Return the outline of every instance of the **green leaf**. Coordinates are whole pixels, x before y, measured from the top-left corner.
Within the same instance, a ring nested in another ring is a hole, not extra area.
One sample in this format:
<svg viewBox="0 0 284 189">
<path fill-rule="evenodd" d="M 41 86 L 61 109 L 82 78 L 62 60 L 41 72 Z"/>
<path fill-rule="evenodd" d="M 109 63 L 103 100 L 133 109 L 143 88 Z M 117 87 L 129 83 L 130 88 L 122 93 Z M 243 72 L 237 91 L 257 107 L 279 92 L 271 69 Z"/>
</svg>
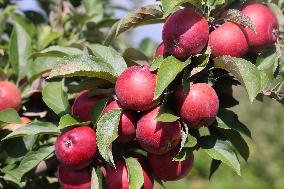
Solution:
<svg viewBox="0 0 284 189">
<path fill-rule="evenodd" d="M 117 109 L 116 110 L 112 110 L 102 116 L 97 123 L 97 127 L 96 131 L 97 137 L 97 143 L 99 151 L 102 156 L 107 162 L 112 163 L 113 166 L 114 164 L 113 156 L 112 154 L 111 147 L 112 143 L 118 136 L 118 127 L 121 115 L 121 110 Z"/>
<path fill-rule="evenodd" d="M 70 113 L 70 109 L 71 109 L 68 99 L 67 93 L 63 90 L 63 83 L 61 82 L 50 82 L 44 87 L 42 92 L 43 98 L 43 100 L 48 107 L 54 111 L 57 115 L 62 116 L 62 115 Z"/>
<path fill-rule="evenodd" d="M 218 117 L 216 119 L 218 123 L 218 127 L 224 129 L 232 129 L 242 133 L 250 138 L 252 137 L 251 135 L 251 131 L 242 123 L 239 121 L 238 116 L 238 115 L 233 112 L 233 111 L 221 108 L 220 108 L 218 113 Z"/>
<path fill-rule="evenodd" d="M 47 134 L 54 135 L 58 135 L 60 132 L 56 126 L 56 125 L 53 124 L 49 122 L 45 122 L 35 121 L 16 130 L 9 134 L 3 139 L 1 140 L 6 140 L 12 138 L 23 136 L 40 135 Z"/>
<path fill-rule="evenodd" d="M 279 6 L 274 3 L 267 3 L 268 6 L 272 11 L 276 17 L 278 21 L 279 25 L 284 25 L 284 16 L 282 11 Z M 283 2 L 282 3 L 283 5 Z"/>
<path fill-rule="evenodd" d="M 110 65 L 118 76 L 127 68 L 127 65 L 125 61 L 121 55 L 114 49 L 110 47 L 103 46 L 103 45 L 96 44 L 91 46 L 92 51 L 94 55 L 98 57 L 105 62 Z"/>
<path fill-rule="evenodd" d="M 73 117 L 72 115 L 68 114 L 65 115 L 60 118 L 60 119 L 58 128 L 61 129 L 68 127 L 73 126 L 88 125 L 90 123 L 88 122 L 80 122 Z"/>
<path fill-rule="evenodd" d="M 163 16 L 163 15 L 161 7 L 158 5 L 146 5 L 148 6 L 141 7 L 136 10 L 133 11 L 128 13 L 128 14 L 119 21 L 116 31 L 116 36 L 128 30 L 129 29 L 134 27 L 141 23 L 146 21 L 164 17 Z"/>
<path fill-rule="evenodd" d="M 62 57 L 70 55 L 74 55 L 83 54 L 83 51 L 77 48 L 69 47 L 55 46 L 51 46 L 39 52 L 33 54 L 34 57 Z"/>
<path fill-rule="evenodd" d="M 154 100 L 158 99 L 161 95 L 163 92 L 176 77 L 187 65 L 191 63 L 190 58 L 189 61 L 183 62 L 182 62 L 178 60 L 172 56 L 170 56 L 163 60 L 163 62 L 160 67 L 157 74 L 157 83 L 154 96 Z"/>
<path fill-rule="evenodd" d="M 268 82 L 268 79 L 264 72 L 261 71 L 257 69 L 257 67 L 250 62 L 244 59 L 239 58 L 235 58 L 228 56 L 223 56 L 214 59 L 216 68 L 221 68 L 226 70 L 235 76 L 240 83 L 244 86 L 248 94 L 250 101 L 253 102 L 255 98 L 264 88 Z"/>
<path fill-rule="evenodd" d="M 139 45 L 139 49 L 140 51 L 145 53 L 145 54 L 148 58 L 153 57 L 153 56 L 155 52 L 157 47 L 157 43 L 153 41 L 153 40 L 149 38 L 144 38 L 146 39 L 143 39 L 141 43 Z"/>
<path fill-rule="evenodd" d="M 229 20 L 237 23 L 249 28 L 255 32 L 256 32 L 256 27 L 255 25 L 248 16 L 244 14 L 240 11 L 235 9 L 230 9 L 225 13 L 224 18 L 225 18 Z"/>
<path fill-rule="evenodd" d="M 149 60 L 148 60 L 147 56 L 140 51 L 136 49 L 132 48 L 129 48 L 124 51 L 123 56 L 126 61 L 128 66 L 137 65 L 137 64 L 140 65 L 147 65 L 149 64 Z"/>
<path fill-rule="evenodd" d="M 199 143 L 201 147 L 211 158 L 222 161 L 224 163 L 230 167 L 239 175 L 241 175 L 240 166 L 240 164 L 238 159 L 237 154 L 234 149 L 233 145 L 228 141 L 221 140 L 216 138 L 212 136 L 204 136 L 200 138 Z"/>
<path fill-rule="evenodd" d="M 4 163 L 11 164 L 19 161 L 22 160 L 25 155 L 32 149 L 34 145 L 37 140 L 37 136 L 36 135 L 28 136 L 14 138 L 7 140 L 2 141 L 3 146 L 3 150 L 2 153 L 7 155 L 8 156 Z"/>
<path fill-rule="evenodd" d="M 85 9 L 88 16 L 93 16 L 95 15 L 99 17 L 100 18 L 102 18 L 103 17 L 104 9 L 103 5 L 102 0 L 82 0 L 82 3 Z"/>
<path fill-rule="evenodd" d="M 32 49 L 31 38 L 21 25 L 17 23 L 14 23 L 14 27 L 12 33 L 10 41 L 9 52 L 10 52 L 10 56 L 9 56 L 11 64 L 14 70 L 17 74 L 19 80 L 23 78 L 26 75 L 27 71 L 27 64 L 29 60 L 29 58 L 31 54 Z"/>
<path fill-rule="evenodd" d="M 38 165 L 40 162 L 44 160 L 52 154 L 54 150 L 54 146 L 41 146 L 39 149 L 35 150 L 32 151 L 27 154 L 20 163 L 18 167 L 17 168 L 12 170 L 7 173 L 8 174 L 13 177 L 17 180 L 20 181 L 23 176 L 28 172 Z"/>
<path fill-rule="evenodd" d="M 43 25 L 45 26 L 38 27 L 38 36 L 37 47 L 38 49 L 42 49 L 46 47 L 53 41 L 61 36 L 61 33 L 53 31 L 51 27 L 47 25 Z"/>
<path fill-rule="evenodd" d="M 218 169 L 222 162 L 223 161 L 212 159 L 210 167 L 210 172 L 209 179 L 211 179 L 213 175 Z"/>
<path fill-rule="evenodd" d="M 276 50 L 273 48 L 269 50 L 262 53 L 258 55 L 255 66 L 256 65 L 258 69 L 265 72 L 269 79 L 270 80 L 272 80 L 274 77 L 274 68 L 275 64 L 278 64 L 277 57 Z"/>
<path fill-rule="evenodd" d="M 161 122 L 174 122 L 180 119 L 180 117 L 176 116 L 172 110 L 165 105 L 162 105 L 159 111 L 159 113 L 155 119 L 156 121 Z"/>
<path fill-rule="evenodd" d="M 8 11 L 8 14 L 15 24 L 16 23 L 17 23 L 22 26 L 27 33 L 30 37 L 31 38 L 32 38 L 36 36 L 36 28 L 34 24 L 24 15 L 22 15 L 12 11 Z"/>
<path fill-rule="evenodd" d="M 163 17 L 163 13 L 161 7 L 158 5 L 146 5 L 148 6 L 141 7 L 134 11 L 130 12 L 119 21 L 115 24 L 114 24 L 107 37 L 106 36 L 105 44 L 107 45 L 111 44 L 112 40 L 122 33 L 130 29 L 146 23 L 147 21 L 151 21 L 150 22 L 146 24 L 153 24 L 153 20 L 154 22 L 157 20 L 162 18 Z"/>
<path fill-rule="evenodd" d="M 125 160 L 127 167 L 128 174 L 129 186 L 130 189 L 141 189 L 144 183 L 144 179 L 143 172 L 142 168 L 139 162 L 135 159 L 131 157 L 129 158 L 125 158 Z"/>
<path fill-rule="evenodd" d="M 107 104 L 109 100 L 106 98 L 102 98 L 104 99 L 100 99 L 97 103 L 96 101 L 96 104 L 93 109 L 91 113 L 91 119 L 93 123 L 96 123 L 99 119 L 101 116 L 103 111 Z"/>
<path fill-rule="evenodd" d="M 151 71 L 155 71 L 160 68 L 160 67 L 162 64 L 164 60 L 165 59 L 161 56 L 160 56 L 156 58 L 155 58 L 151 64 L 150 69 Z"/>
<path fill-rule="evenodd" d="M 91 189 L 99 189 L 100 185 L 99 183 L 99 179 L 95 168 L 92 168 L 91 183 Z"/>
<path fill-rule="evenodd" d="M 97 189 L 104 189 L 105 188 L 105 184 L 103 183 L 105 183 L 105 179 L 103 173 L 100 168 L 101 167 L 97 165 L 96 168 L 96 173 L 98 180 L 98 187 L 94 188 Z"/>
<path fill-rule="evenodd" d="M 162 5 L 164 13 L 164 17 L 166 17 L 170 15 L 172 13 L 178 10 L 180 5 L 184 4 L 185 3 L 189 3 L 197 7 L 197 8 L 201 8 L 201 7 L 203 3 L 203 1 L 201 0 L 174 0 L 176 1 L 168 0 L 162 0 Z"/>
<path fill-rule="evenodd" d="M 223 129 L 219 128 L 218 130 L 233 144 L 240 154 L 244 159 L 246 161 L 248 160 L 250 152 L 249 150 L 249 146 L 248 145 L 244 139 L 240 134 L 240 133 L 234 130 L 230 129 Z"/>
<path fill-rule="evenodd" d="M 7 109 L 0 111 L 0 122 L 9 123 L 11 123 L 20 124 L 21 122 L 20 118 L 16 110 L 12 109 Z"/>
<path fill-rule="evenodd" d="M 226 2 L 226 0 L 208 0 L 208 5 L 212 7 L 214 7 L 225 4 Z"/>
<path fill-rule="evenodd" d="M 108 80 L 109 81 L 115 83 L 116 78 L 119 76 L 120 70 L 115 70 L 111 64 L 98 57 L 89 55 L 73 55 L 75 56 L 71 56 L 65 57 L 59 61 L 55 68 L 51 71 L 50 78 L 57 77 L 72 77 L 77 76 L 96 77 L 102 79 Z"/>
</svg>

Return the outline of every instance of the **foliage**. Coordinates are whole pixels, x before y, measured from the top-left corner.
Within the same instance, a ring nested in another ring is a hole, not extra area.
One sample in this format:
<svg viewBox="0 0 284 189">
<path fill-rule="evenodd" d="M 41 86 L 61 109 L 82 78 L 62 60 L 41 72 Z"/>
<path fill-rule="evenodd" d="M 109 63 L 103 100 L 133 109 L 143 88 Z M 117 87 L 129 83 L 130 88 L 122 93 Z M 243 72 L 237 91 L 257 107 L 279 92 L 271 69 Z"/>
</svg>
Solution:
<svg viewBox="0 0 284 189">
<path fill-rule="evenodd" d="M 118 6 L 111 1 L 95 0 L 83 0 L 78 5 L 75 1 L 39 0 L 38 2 L 43 12 L 32 12 L 21 12 L 21 8 L 9 1 L 0 1 L 1 10 L 0 15 L 0 79 L 13 81 L 22 90 L 22 108 L 18 113 L 10 109 L 0 112 L 0 128 L 10 123 L 19 123 L 19 116 L 28 116 L 33 119 L 32 123 L 12 132 L 0 129 L 0 188 L 11 186 L 17 188 L 54 188 L 59 186 L 56 177 L 56 166 L 46 170 L 39 178 L 37 170 L 39 163 L 54 160 L 54 148 L 55 138 L 66 129 L 83 124 L 88 124 L 96 129 L 98 147 L 103 160 L 115 166 L 115 158 L 121 154 L 115 151 L 120 147 L 115 141 L 118 135 L 118 126 L 121 110 L 113 110 L 101 116 L 102 111 L 108 100 L 101 101 L 99 107 L 93 110 L 92 121 L 83 123 L 78 118 L 71 116 L 71 105 L 76 94 L 85 89 L 90 89 L 94 95 L 99 94 L 112 94 L 117 77 L 129 66 L 136 65 L 150 64 L 153 71 L 157 71 L 157 86 L 155 92 L 155 100 L 166 95 L 161 111 L 156 119 L 160 121 L 171 122 L 179 119 L 167 105 L 167 97 L 176 86 L 176 82 L 182 82 L 184 88 L 190 87 L 192 83 L 199 80 L 208 82 L 213 85 L 219 81 L 224 80 L 233 86 L 239 84 L 245 89 L 251 104 L 256 100 L 261 101 L 268 96 L 284 105 L 284 60 L 282 54 L 284 50 L 284 17 L 282 13 L 284 9 L 282 1 L 269 2 L 268 6 L 273 10 L 279 20 L 281 34 L 278 43 L 272 48 L 262 53 L 250 55 L 244 59 L 225 56 L 212 59 L 208 50 L 185 61 L 178 60 L 172 56 L 153 58 L 154 50 L 153 46 L 154 42 L 146 39 L 140 45 L 140 49 L 135 49 L 126 42 L 131 29 L 150 24 L 163 23 L 168 16 L 182 7 L 191 6 L 203 13 L 213 26 L 220 21 L 219 17 L 225 10 L 230 9 L 223 19 L 230 20 L 254 29 L 254 25 L 236 9 L 247 1 L 229 0 L 182 0 L 176 1 L 162 0 L 160 4 L 149 5 L 133 10 Z M 221 106 L 217 120 L 209 129 L 201 129 L 198 133 L 185 127 L 183 131 L 183 138 L 180 152 L 174 160 L 183 160 L 196 148 L 196 153 L 207 154 L 212 163 L 209 173 L 210 178 L 216 172 L 220 165 L 224 164 L 234 170 L 240 176 L 242 172 L 239 155 L 247 162 L 250 153 L 247 141 L 251 142 L 251 131 L 242 123 L 232 107 L 237 104 L 234 97 L 220 99 Z M 142 184 L 141 178 L 142 172 L 140 164 L 133 158 L 127 156 L 132 153 L 140 153 L 125 150 L 123 153 L 128 169 L 131 188 L 140 188 Z M 94 188 L 102 185 L 101 173 L 94 167 L 92 171 L 92 184 Z M 126 16 L 119 20 L 114 13 L 118 9 L 124 11 Z M 201 72 L 192 75 L 191 70 L 196 67 L 204 68 Z M 16 145 L 14 151 L 8 150 L 12 145 Z"/>
</svg>

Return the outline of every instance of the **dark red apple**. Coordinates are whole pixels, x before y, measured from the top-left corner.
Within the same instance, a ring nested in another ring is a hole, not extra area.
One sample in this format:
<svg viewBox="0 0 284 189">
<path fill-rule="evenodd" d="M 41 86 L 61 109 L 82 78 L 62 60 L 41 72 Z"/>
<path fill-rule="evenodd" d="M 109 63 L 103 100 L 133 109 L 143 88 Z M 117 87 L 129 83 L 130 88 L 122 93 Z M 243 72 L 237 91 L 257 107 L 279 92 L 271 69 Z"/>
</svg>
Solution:
<svg viewBox="0 0 284 189">
<path fill-rule="evenodd" d="M 129 186 L 128 173 L 126 164 L 124 160 L 119 160 L 116 164 L 116 168 L 109 166 L 108 165 L 107 170 L 106 185 L 106 189 L 127 189 L 131 188 Z M 152 176 L 151 175 L 149 172 L 144 170 L 142 165 L 144 180 L 144 184 L 142 188 L 140 189 L 153 189 L 153 185 L 154 185 Z"/>
<path fill-rule="evenodd" d="M 139 144 L 148 152 L 150 152 L 156 154 L 162 154 L 166 153 L 171 150 L 177 146 L 181 139 L 181 126 L 179 121 L 171 122 L 159 122 L 155 120 L 159 112 L 160 108 L 158 107 L 154 109 L 145 113 L 138 122 L 136 132 L 136 137 Z"/>
<path fill-rule="evenodd" d="M 81 169 L 85 167 L 89 166 L 96 154 L 97 147 L 96 140 L 96 134 L 94 130 L 86 126 L 81 126 L 72 129 L 60 135 L 57 139 L 55 145 L 55 151 L 57 159 L 59 160 L 61 164 L 67 167 L 75 169 Z"/>
<path fill-rule="evenodd" d="M 158 47 L 155 53 L 154 58 L 159 57 L 157 56 L 162 56 L 166 53 L 164 44 L 162 42 Z"/>
<path fill-rule="evenodd" d="M 21 93 L 17 86 L 13 83 L 8 81 L 0 81 L 0 111 L 11 108 L 11 109 L 15 109 L 18 112 L 21 106 Z"/>
<path fill-rule="evenodd" d="M 173 161 L 173 159 L 177 154 L 180 148 L 176 148 L 166 154 L 162 155 L 155 155 L 157 154 L 148 153 L 148 160 L 150 168 L 154 175 L 155 175 L 159 178 L 165 181 L 171 181 L 178 180 L 186 176 L 190 171 L 192 167 L 194 161 L 194 157 L 193 154 L 183 161 Z"/>
<path fill-rule="evenodd" d="M 225 55 L 229 55 L 233 57 L 240 57 L 247 53 L 248 49 L 248 43 L 245 35 L 242 30 L 237 24 L 231 22 L 227 22 L 222 25 L 209 34 L 209 46 L 210 46 L 213 57 L 216 57 Z"/>
<path fill-rule="evenodd" d="M 207 20 L 201 15 L 192 8 L 185 8 L 176 12 L 169 17 L 164 24 L 162 36 L 165 47 L 165 50 L 177 58 L 183 60 L 188 58 L 189 56 L 199 54 L 203 50 L 207 43 L 209 35 L 209 26 Z"/>
<path fill-rule="evenodd" d="M 150 67 L 146 65 L 142 66 L 133 66 L 126 69 L 119 77 L 116 82 L 115 90 L 118 100 L 122 106 L 128 109 L 140 111 L 144 111 L 150 109 L 160 102 L 157 100 L 153 100 L 154 96 L 154 92 L 156 87 L 156 83 L 157 77 L 156 73 L 150 71 Z"/>
<path fill-rule="evenodd" d="M 199 128 L 203 126 L 206 127 L 212 125 L 215 120 L 219 107 L 219 100 L 217 95 L 214 89 L 209 85 L 205 83 L 196 83 L 191 86 L 188 93 L 184 93 L 182 89 L 178 88 L 174 95 L 174 101 L 176 105 L 177 111 L 181 118 L 193 128 Z"/>
<path fill-rule="evenodd" d="M 103 112 L 104 114 L 114 109 L 122 109 L 121 119 L 120 120 L 118 128 L 118 132 L 119 136 L 118 135 L 117 141 L 121 143 L 126 143 L 131 141 L 135 138 L 137 119 L 135 112 L 132 112 L 128 110 L 124 110 L 122 106 L 120 105 L 118 101 L 112 101 L 104 110 Z"/>
<path fill-rule="evenodd" d="M 58 169 L 58 177 L 60 185 L 61 185 L 62 189 L 91 189 L 91 173 L 89 169 L 90 168 L 86 168 L 78 170 L 74 170 L 60 165 Z"/>
<path fill-rule="evenodd" d="M 247 16 L 251 19 L 252 23 L 254 23 L 256 27 L 256 33 L 254 33 L 251 29 L 247 28 L 244 28 L 244 31 L 247 37 L 248 43 L 250 47 L 250 50 L 258 52 L 262 51 L 264 49 L 271 47 L 277 40 L 279 36 L 279 25 L 277 20 L 273 13 L 268 7 L 263 4 L 259 3 L 252 3 L 245 5 L 241 12 Z"/>
<path fill-rule="evenodd" d="M 88 90 L 84 90 L 76 97 L 73 105 L 72 106 L 72 115 L 79 117 L 80 120 L 83 121 L 90 121 L 91 119 L 91 112 L 92 110 L 95 106 L 97 102 L 103 98 L 105 98 L 105 96 L 89 96 L 90 91 Z"/>
</svg>

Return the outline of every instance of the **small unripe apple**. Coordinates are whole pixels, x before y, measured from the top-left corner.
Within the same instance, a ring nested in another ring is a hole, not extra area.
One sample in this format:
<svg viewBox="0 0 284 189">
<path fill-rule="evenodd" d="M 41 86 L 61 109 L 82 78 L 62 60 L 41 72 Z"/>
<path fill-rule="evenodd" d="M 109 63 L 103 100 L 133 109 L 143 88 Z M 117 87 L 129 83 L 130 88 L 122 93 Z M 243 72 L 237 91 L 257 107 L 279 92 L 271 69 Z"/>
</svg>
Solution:
<svg viewBox="0 0 284 189">
<path fill-rule="evenodd" d="M 171 122 L 159 122 L 155 120 L 159 112 L 160 108 L 158 107 L 154 109 L 145 113 L 138 122 L 136 132 L 136 137 L 139 144 L 148 152 L 156 154 L 164 154 L 171 150 L 177 146 L 181 139 L 181 125 L 179 121 Z"/>
<path fill-rule="evenodd" d="M 22 124 L 8 124 L 2 128 L 5 129 L 12 131 L 16 131 L 15 130 L 24 126 L 32 122 L 31 121 L 29 118 L 25 117 L 20 117 L 21 123 Z"/>
<path fill-rule="evenodd" d="M 11 108 L 12 109 L 16 109 L 14 110 L 19 111 L 21 104 L 21 93 L 17 86 L 14 83 L 6 81 L 0 81 L 0 111 Z"/>
<path fill-rule="evenodd" d="M 122 106 L 120 105 L 118 101 L 113 101 L 108 105 L 107 105 L 103 112 L 103 115 L 111 110 L 118 109 L 122 109 L 122 112 L 118 128 L 118 133 L 119 135 L 117 139 L 116 140 L 121 143 L 126 143 L 132 141 L 135 137 L 136 130 L 137 118 L 134 112 L 128 110 L 124 110 Z"/>
<path fill-rule="evenodd" d="M 106 185 L 106 189 L 128 189 L 130 188 L 129 185 L 128 173 L 126 164 L 124 160 L 119 160 L 116 164 L 116 168 L 108 165 L 107 170 Z M 143 170 L 144 182 L 144 184 L 141 189 L 153 189 L 153 184 L 154 186 L 153 179 L 150 173 L 143 168 L 143 165 L 141 165 Z"/>
<path fill-rule="evenodd" d="M 89 96 L 90 91 L 88 90 L 84 90 L 76 97 L 74 102 L 72 106 L 72 115 L 79 117 L 80 120 L 83 121 L 90 121 L 91 119 L 91 113 L 97 102 L 103 98 L 105 97 L 103 96 Z"/>
<path fill-rule="evenodd" d="M 258 52 L 270 47 L 276 42 L 279 36 L 279 25 L 277 20 L 275 16 L 271 10 L 266 6 L 260 3 L 252 3 L 245 5 L 241 12 L 247 16 L 249 17 L 252 22 L 256 27 L 256 33 L 255 33 L 250 29 L 246 27 L 244 29 L 250 48 L 251 51 Z"/>
<path fill-rule="evenodd" d="M 162 56 L 166 53 L 164 43 L 161 43 L 158 47 L 155 53 L 154 58 L 159 57 L 157 56 Z"/>
<path fill-rule="evenodd" d="M 55 153 L 57 158 L 60 162 L 60 163 L 66 167 L 68 167 L 74 169 L 81 169 L 85 167 L 89 166 L 96 154 L 97 147 L 96 140 L 96 134 L 94 130 L 86 126 L 81 126 L 72 129 L 64 133 L 59 136 L 58 137 L 55 144 Z"/>
<path fill-rule="evenodd" d="M 237 24 L 231 22 L 227 22 L 222 25 L 209 34 L 209 46 L 210 46 L 213 57 L 216 57 L 225 55 L 229 55 L 233 57 L 240 57 L 247 53 L 248 49 L 248 43 L 245 35 L 242 30 Z"/>
<path fill-rule="evenodd" d="M 213 124 L 219 109 L 219 100 L 217 95 L 214 89 L 209 85 L 205 83 L 196 83 L 191 86 L 188 93 L 183 92 L 182 88 L 178 88 L 174 95 L 174 102 L 175 102 L 178 114 L 179 114 L 184 122 L 188 123 L 190 127 L 194 128 L 207 127 Z"/>
<path fill-rule="evenodd" d="M 188 58 L 189 56 L 199 54 L 203 50 L 207 43 L 209 35 L 209 26 L 207 20 L 201 15 L 192 8 L 185 8 L 176 12 L 169 17 L 164 24 L 162 36 L 165 47 L 165 50 L 177 58 L 183 60 Z"/>
<path fill-rule="evenodd" d="M 183 161 L 174 161 L 173 159 L 177 154 L 179 150 L 179 148 L 177 148 L 163 155 L 158 155 L 150 153 L 148 153 L 148 160 L 151 171 L 152 170 L 153 174 L 157 176 L 159 178 L 165 181 L 171 181 L 178 180 L 186 176 L 190 171 L 192 167 L 194 161 L 194 157 L 193 154 Z"/>
<path fill-rule="evenodd" d="M 62 189 L 91 189 L 91 173 L 89 169 L 90 168 L 86 168 L 78 170 L 74 170 L 60 165 L 58 169 L 58 179 Z"/>
<path fill-rule="evenodd" d="M 153 100 L 154 96 L 154 92 L 156 87 L 156 83 L 157 77 L 156 73 L 150 71 L 150 67 L 147 65 L 142 66 L 133 66 L 126 69 L 119 77 L 116 82 L 115 90 L 118 100 L 122 106 L 128 109 L 140 111 L 144 111 L 150 109 L 160 102 L 157 100 Z"/>
</svg>

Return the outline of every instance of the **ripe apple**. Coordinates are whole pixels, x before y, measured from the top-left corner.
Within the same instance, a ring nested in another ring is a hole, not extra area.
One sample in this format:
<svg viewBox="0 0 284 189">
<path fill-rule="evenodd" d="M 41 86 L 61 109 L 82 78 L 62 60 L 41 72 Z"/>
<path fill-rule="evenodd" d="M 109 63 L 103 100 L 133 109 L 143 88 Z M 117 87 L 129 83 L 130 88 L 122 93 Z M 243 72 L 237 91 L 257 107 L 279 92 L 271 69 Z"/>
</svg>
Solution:
<svg viewBox="0 0 284 189">
<path fill-rule="evenodd" d="M 108 165 L 107 170 L 106 185 L 106 189 L 128 189 L 130 188 L 129 185 L 128 173 L 126 164 L 124 160 L 119 160 L 116 164 L 116 168 Z M 144 182 L 144 184 L 142 188 L 140 189 L 153 189 L 153 185 L 154 185 L 152 176 L 151 175 L 149 171 L 148 171 L 141 165 L 143 170 Z"/>
<path fill-rule="evenodd" d="M 227 22 L 222 25 L 209 34 L 209 46 L 210 46 L 213 57 L 216 57 L 225 55 L 229 55 L 233 57 L 240 57 L 247 53 L 248 49 L 248 43 L 245 35 L 242 30 L 237 24 L 231 22 Z"/>
<path fill-rule="evenodd" d="M 205 83 L 196 83 L 191 86 L 188 93 L 184 93 L 182 89 L 178 88 L 174 95 L 174 102 L 175 102 L 178 114 L 180 115 L 184 122 L 188 123 L 192 128 L 199 128 L 203 126 L 206 127 L 212 125 L 215 120 L 219 107 L 219 100 L 217 95 L 214 89 L 209 85 Z"/>
<path fill-rule="evenodd" d="M 122 106 L 120 105 L 118 101 L 113 101 L 108 105 L 107 105 L 103 112 L 103 114 L 104 114 L 114 109 L 122 109 L 121 119 L 120 120 L 118 128 L 118 132 L 119 136 L 118 135 L 117 141 L 121 143 L 126 143 L 131 141 L 135 138 L 137 119 L 135 112 L 132 112 L 128 110 L 124 110 Z"/>
<path fill-rule="evenodd" d="M 7 81 L 0 81 L 0 111 L 11 108 L 12 109 L 16 109 L 14 110 L 19 111 L 21 104 L 21 93 L 17 86 L 11 82 Z"/>
<path fill-rule="evenodd" d="M 89 169 L 90 168 L 86 168 L 78 170 L 74 170 L 60 165 L 58 169 L 58 173 L 57 174 L 59 182 L 62 188 L 63 189 L 91 189 L 91 173 Z"/>
<path fill-rule="evenodd" d="M 90 91 L 88 90 L 84 90 L 76 97 L 74 102 L 72 106 L 72 115 L 79 117 L 80 120 L 83 121 L 90 121 L 91 119 L 91 112 L 94 107 L 98 101 L 106 97 L 102 96 L 89 96 Z"/>
<path fill-rule="evenodd" d="M 150 71 L 150 67 L 147 65 L 142 66 L 133 66 L 126 69 L 119 77 L 116 82 L 115 90 L 118 100 L 121 105 L 127 109 L 135 110 L 140 111 L 144 111 L 150 109 L 160 102 L 157 100 L 153 100 L 154 96 L 154 92 L 156 87 L 156 83 L 157 77 L 156 73 Z"/>
<path fill-rule="evenodd" d="M 20 117 L 21 123 L 22 124 L 8 124 L 2 128 L 5 129 L 12 131 L 16 131 L 15 130 L 24 126 L 32 122 L 31 121 L 29 118 L 25 117 Z"/>
<path fill-rule="evenodd" d="M 169 17 L 166 21 L 163 28 L 162 36 L 166 51 L 168 52 L 177 58 L 182 60 L 187 59 L 190 55 L 195 55 L 201 52 L 206 45 L 208 40 L 209 34 L 209 26 L 207 20 L 201 15 L 192 8 L 185 8 L 176 12 Z"/>
<path fill-rule="evenodd" d="M 180 148 L 176 148 L 171 151 L 163 155 L 155 155 L 157 154 L 148 153 L 148 160 L 150 168 L 154 175 L 155 175 L 159 178 L 166 181 L 171 181 L 178 180 L 184 177 L 188 174 L 192 167 L 194 161 L 194 157 L 193 154 L 183 161 L 173 161 L 173 159 L 177 154 Z"/>
<path fill-rule="evenodd" d="M 155 53 L 154 58 L 159 57 L 157 56 L 162 56 L 166 53 L 164 43 L 161 43 L 158 47 Z"/>
<path fill-rule="evenodd" d="M 154 109 L 145 113 L 138 122 L 136 132 L 136 137 L 139 144 L 148 152 L 150 152 L 156 154 L 164 154 L 171 150 L 177 146 L 181 139 L 181 126 L 179 121 L 171 122 L 159 122 L 155 120 L 159 112 L 160 108 L 161 107 L 158 107 Z"/>
<path fill-rule="evenodd" d="M 250 47 L 250 50 L 257 52 L 259 52 L 263 50 L 272 46 L 277 40 L 279 36 L 279 25 L 277 20 L 275 16 L 271 10 L 266 6 L 264 4 L 258 3 L 251 3 L 244 6 L 241 12 L 250 18 L 253 24 L 255 24 L 256 28 L 256 33 L 255 33 L 250 29 L 246 27 L 244 31 L 247 37 L 248 43 Z"/>
<path fill-rule="evenodd" d="M 60 163 L 66 167 L 72 168 L 75 169 L 81 169 L 85 167 L 89 166 L 96 154 L 97 147 L 96 140 L 96 134 L 94 130 L 86 126 L 81 126 L 72 129 L 60 135 L 57 139 L 55 145 L 55 151 L 57 158 L 60 162 Z"/>
</svg>

